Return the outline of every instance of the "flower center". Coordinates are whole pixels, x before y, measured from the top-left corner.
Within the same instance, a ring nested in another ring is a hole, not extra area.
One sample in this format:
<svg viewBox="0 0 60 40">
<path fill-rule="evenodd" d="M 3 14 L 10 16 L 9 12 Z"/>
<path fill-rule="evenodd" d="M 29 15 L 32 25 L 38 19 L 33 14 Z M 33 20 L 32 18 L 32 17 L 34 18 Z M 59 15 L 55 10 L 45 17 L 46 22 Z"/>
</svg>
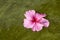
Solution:
<svg viewBox="0 0 60 40">
<path fill-rule="evenodd" d="M 34 16 L 32 22 L 37 22 L 37 18 L 35 17 Z"/>
</svg>

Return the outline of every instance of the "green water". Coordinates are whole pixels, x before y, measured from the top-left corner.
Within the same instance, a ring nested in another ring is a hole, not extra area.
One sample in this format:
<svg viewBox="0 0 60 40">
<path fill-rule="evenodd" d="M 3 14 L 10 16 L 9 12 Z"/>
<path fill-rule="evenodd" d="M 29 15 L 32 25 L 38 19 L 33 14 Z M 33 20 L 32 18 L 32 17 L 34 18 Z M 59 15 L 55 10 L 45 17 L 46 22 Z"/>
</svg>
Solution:
<svg viewBox="0 0 60 40">
<path fill-rule="evenodd" d="M 0 0 L 0 40 L 60 40 L 60 0 Z M 31 10 L 29 9 L 33 9 L 37 11 L 37 12 L 46 13 L 47 15 L 47 17 L 46 17 L 50 22 L 50 26 L 47 28 L 43 28 L 43 30 L 38 32 L 34 32 L 30 29 L 25 29 L 23 26 L 23 19 L 25 18 L 24 15 L 24 14 L 26 10 Z"/>
</svg>

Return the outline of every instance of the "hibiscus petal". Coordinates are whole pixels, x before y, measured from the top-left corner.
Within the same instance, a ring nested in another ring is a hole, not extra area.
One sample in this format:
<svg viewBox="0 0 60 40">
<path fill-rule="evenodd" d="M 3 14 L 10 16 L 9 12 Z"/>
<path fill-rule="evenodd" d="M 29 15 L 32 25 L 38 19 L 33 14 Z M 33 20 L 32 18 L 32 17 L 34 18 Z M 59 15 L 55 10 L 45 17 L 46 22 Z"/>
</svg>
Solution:
<svg viewBox="0 0 60 40">
<path fill-rule="evenodd" d="M 39 20 L 44 17 L 46 16 L 46 14 L 42 14 L 36 13 L 36 17 L 38 21 Z"/>
<path fill-rule="evenodd" d="M 49 21 L 46 19 L 42 18 L 41 22 L 40 20 L 41 24 L 42 24 L 46 27 L 50 26 L 49 25 Z"/>
<path fill-rule="evenodd" d="M 43 26 L 42 24 L 37 23 L 37 24 L 36 28 L 37 26 L 36 31 L 38 31 L 42 30 Z"/>
<path fill-rule="evenodd" d="M 23 24 L 25 28 L 32 28 L 34 25 L 30 20 L 26 19 L 24 19 L 24 24 Z"/>
<path fill-rule="evenodd" d="M 36 19 L 39 20 L 40 20 L 41 17 L 39 13 L 36 13 Z"/>
<path fill-rule="evenodd" d="M 34 31 L 38 31 L 42 30 L 43 25 L 38 23 L 36 23 L 32 29 Z"/>
<path fill-rule="evenodd" d="M 31 20 L 33 16 L 34 14 L 35 16 L 35 10 L 30 10 L 25 12 L 27 13 L 25 14 L 24 14 L 27 19 Z"/>
<path fill-rule="evenodd" d="M 45 17 L 47 15 L 45 14 L 40 14 L 41 17 Z"/>
<path fill-rule="evenodd" d="M 34 26 L 33 25 L 32 31 L 36 31 L 36 27 Z"/>
</svg>

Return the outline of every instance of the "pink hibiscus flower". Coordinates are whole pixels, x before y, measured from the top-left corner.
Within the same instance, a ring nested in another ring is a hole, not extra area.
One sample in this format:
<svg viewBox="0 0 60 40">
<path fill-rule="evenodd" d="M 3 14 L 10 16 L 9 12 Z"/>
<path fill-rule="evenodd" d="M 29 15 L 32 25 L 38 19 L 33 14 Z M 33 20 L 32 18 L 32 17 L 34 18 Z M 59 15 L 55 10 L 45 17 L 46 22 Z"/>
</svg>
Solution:
<svg viewBox="0 0 60 40">
<path fill-rule="evenodd" d="M 24 19 L 24 23 L 23 24 L 25 28 L 31 28 L 33 32 L 34 31 L 38 31 L 42 30 L 43 27 L 48 27 L 49 25 L 49 21 L 43 17 L 47 16 L 45 15 L 47 14 L 40 14 L 35 12 L 35 10 L 30 10 L 25 12 L 27 13 L 25 14 L 24 14 L 26 18 Z"/>
</svg>

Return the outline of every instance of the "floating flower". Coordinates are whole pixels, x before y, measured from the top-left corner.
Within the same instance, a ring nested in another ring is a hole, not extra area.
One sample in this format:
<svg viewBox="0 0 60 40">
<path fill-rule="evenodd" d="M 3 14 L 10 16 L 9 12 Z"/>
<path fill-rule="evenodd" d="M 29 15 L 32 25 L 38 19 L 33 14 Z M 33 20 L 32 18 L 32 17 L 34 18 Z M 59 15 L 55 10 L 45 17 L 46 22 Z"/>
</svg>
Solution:
<svg viewBox="0 0 60 40">
<path fill-rule="evenodd" d="M 29 29 L 30 27 L 32 30 L 33 31 L 38 31 L 42 30 L 43 27 L 48 27 L 49 25 L 49 21 L 43 17 L 47 16 L 45 15 L 47 14 L 40 14 L 35 12 L 35 10 L 30 10 L 25 12 L 27 13 L 25 14 L 24 14 L 26 18 L 24 20 L 24 24 L 23 22 L 24 27 Z"/>
</svg>

